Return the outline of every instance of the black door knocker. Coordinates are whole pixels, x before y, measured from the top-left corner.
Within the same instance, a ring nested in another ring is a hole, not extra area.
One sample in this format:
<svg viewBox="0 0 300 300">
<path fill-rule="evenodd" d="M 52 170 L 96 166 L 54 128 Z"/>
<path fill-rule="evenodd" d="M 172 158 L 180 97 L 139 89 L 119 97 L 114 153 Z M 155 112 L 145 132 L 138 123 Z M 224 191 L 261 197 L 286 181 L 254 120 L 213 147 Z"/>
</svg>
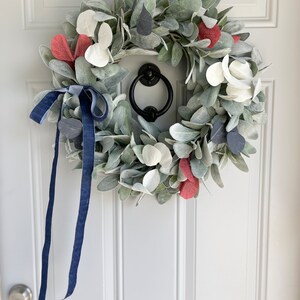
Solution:
<svg viewBox="0 0 300 300">
<path fill-rule="evenodd" d="M 145 120 L 149 122 L 153 122 L 159 117 L 166 113 L 170 107 L 172 103 L 173 97 L 173 90 L 171 85 L 168 79 L 163 75 L 161 73 L 159 69 L 156 65 L 150 63 L 146 63 L 140 68 L 138 72 L 138 76 L 135 78 L 130 87 L 129 94 L 130 103 L 137 114 L 141 115 Z M 135 100 L 134 91 L 136 86 L 139 81 L 144 85 L 149 87 L 153 86 L 158 83 L 160 79 L 164 82 L 167 88 L 168 92 L 168 98 L 166 103 L 162 109 L 158 111 L 156 107 L 152 106 L 148 106 L 143 109 L 144 110 L 140 109 Z"/>
</svg>

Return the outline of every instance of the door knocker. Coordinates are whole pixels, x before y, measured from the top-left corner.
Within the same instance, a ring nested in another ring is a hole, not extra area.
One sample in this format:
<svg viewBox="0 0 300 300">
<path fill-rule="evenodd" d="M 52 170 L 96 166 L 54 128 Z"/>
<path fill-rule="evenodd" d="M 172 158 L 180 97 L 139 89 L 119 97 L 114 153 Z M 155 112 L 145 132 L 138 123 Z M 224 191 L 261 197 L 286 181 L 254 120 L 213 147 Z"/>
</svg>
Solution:
<svg viewBox="0 0 300 300">
<path fill-rule="evenodd" d="M 161 73 L 159 69 L 156 65 L 149 63 L 142 65 L 138 72 L 138 75 L 131 84 L 129 92 L 129 97 L 132 107 L 138 115 L 142 116 L 145 120 L 149 122 L 153 122 L 159 117 L 166 113 L 170 107 L 172 103 L 173 99 L 173 90 L 171 85 L 168 79 L 163 75 Z M 142 109 L 138 106 L 135 100 L 134 91 L 136 86 L 139 81 L 145 86 L 150 87 L 156 85 L 160 80 L 160 79 L 164 82 L 167 88 L 168 92 L 168 97 L 166 103 L 160 111 L 155 106 L 148 106 Z"/>
</svg>

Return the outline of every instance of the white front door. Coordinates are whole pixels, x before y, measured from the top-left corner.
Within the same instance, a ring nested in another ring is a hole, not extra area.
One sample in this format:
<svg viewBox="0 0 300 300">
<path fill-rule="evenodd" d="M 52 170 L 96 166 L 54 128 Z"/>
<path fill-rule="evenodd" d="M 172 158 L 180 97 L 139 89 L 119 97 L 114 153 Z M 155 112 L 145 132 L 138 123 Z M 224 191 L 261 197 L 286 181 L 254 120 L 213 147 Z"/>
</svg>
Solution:
<svg viewBox="0 0 300 300">
<path fill-rule="evenodd" d="M 297 189 L 300 175 L 297 159 L 300 147 L 298 128 L 298 77 L 300 40 L 298 36 L 298 13 L 300 5 L 296 0 L 288 0 L 277 4 L 277 0 L 240 0 L 236 1 L 224 0 L 221 6 L 235 5 L 231 15 L 244 20 L 251 34 L 251 41 L 260 49 L 265 61 L 273 65 L 262 75 L 268 98 L 268 123 L 261 131 L 261 138 L 257 143 L 258 152 L 249 162 L 250 170 L 249 174 L 242 174 L 231 165 L 222 172 L 225 188 L 221 190 L 211 182 L 207 182 L 208 192 L 202 184 L 198 200 L 174 199 L 161 206 L 152 197 L 145 197 L 137 208 L 135 201 L 120 202 L 113 192 L 99 193 L 94 186 L 89 211 L 76 291 L 70 299 L 129 300 L 296 300 L 300 299 L 299 277 L 300 242 L 299 225 L 300 202 Z M 21 3 L 14 0 L 2 4 L 0 24 L 1 41 L 0 62 L 0 95 L 2 116 L 0 122 L 0 298 L 6 300 L 10 288 L 16 284 L 23 284 L 31 288 L 36 300 L 40 281 L 41 255 L 44 232 L 44 219 L 48 198 L 48 189 L 55 131 L 54 125 L 38 126 L 27 118 L 33 106 L 33 97 L 39 91 L 50 87 L 49 72 L 39 58 L 37 49 L 40 44 L 48 45 L 52 37 L 62 30 L 58 28 L 66 13 L 77 8 L 80 0 L 25 0 Z M 75 166 L 64 158 L 65 152 L 61 149 L 57 180 L 57 192 L 53 223 L 53 241 L 51 251 L 49 271 L 48 299 L 62 299 L 66 291 L 68 274 L 79 198 L 80 180 L 80 171 L 71 169 Z M 160 126 L 167 127 L 176 120 L 176 108 L 182 101 L 182 80 L 184 76 L 183 65 L 175 70 L 167 65 L 158 64 L 162 73 L 167 75 L 175 89 L 175 102 L 167 116 L 159 122 Z M 142 63 L 156 60 L 141 57 L 121 62 L 132 72 L 122 87 L 125 91 Z M 142 105 L 150 102 L 152 94 L 140 88 L 136 95 Z M 158 86 L 153 94 L 163 94 L 163 86 Z"/>
</svg>

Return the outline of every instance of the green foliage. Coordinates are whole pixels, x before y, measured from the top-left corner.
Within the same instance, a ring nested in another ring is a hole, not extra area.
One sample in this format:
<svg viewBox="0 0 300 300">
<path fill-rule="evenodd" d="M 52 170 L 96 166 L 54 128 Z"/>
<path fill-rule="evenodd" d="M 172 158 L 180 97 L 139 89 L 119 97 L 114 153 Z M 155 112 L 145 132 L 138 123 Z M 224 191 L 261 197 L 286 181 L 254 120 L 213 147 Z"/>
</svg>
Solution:
<svg viewBox="0 0 300 300">
<path fill-rule="evenodd" d="M 199 180 L 206 180 L 210 175 L 218 186 L 223 187 L 220 170 L 230 161 L 242 171 L 247 172 L 248 168 L 244 158 L 255 154 L 256 150 L 249 141 L 258 138 L 257 126 L 266 122 L 265 103 L 265 95 L 261 87 L 261 81 L 255 78 L 262 68 L 262 59 L 258 50 L 246 42 L 250 34 L 242 31 L 244 23 L 230 19 L 230 7 L 218 12 L 219 0 L 135 0 L 115 1 L 113 10 L 105 0 L 84 0 L 80 12 L 90 9 L 95 11 L 92 22 L 96 23 L 95 35 L 90 37 L 93 44 L 97 42 L 100 46 L 97 53 L 107 58 L 108 63 L 103 66 L 93 65 L 87 61 L 88 56 L 74 57 L 74 62 L 56 60 L 48 46 L 40 46 L 39 52 L 44 64 L 51 70 L 54 88 L 59 88 L 75 84 L 91 86 L 103 94 L 108 106 L 108 117 L 102 122 L 95 122 L 95 165 L 93 174 L 94 178 L 101 178 L 97 188 L 101 191 L 117 189 L 120 200 L 136 197 L 139 204 L 144 194 L 154 195 L 160 205 L 168 201 L 180 190 L 181 184 L 187 179 L 179 164 L 181 159 L 188 160 L 192 175 Z M 174 67 L 184 61 L 186 65 L 186 87 L 187 103 L 178 107 L 178 114 L 181 119 L 170 127 L 168 131 L 162 132 L 157 124 L 149 122 L 139 116 L 135 119 L 129 102 L 126 95 L 118 95 L 120 85 L 129 72 L 118 64 L 124 57 L 137 55 L 157 56 L 158 61 L 167 63 Z M 60 97 L 63 102 L 62 114 L 67 124 L 81 121 L 82 116 L 78 98 L 67 93 Z M 67 15 L 63 28 L 72 53 L 74 54 L 78 37 L 77 19 L 80 14 L 76 12 Z M 80 135 L 78 140 L 64 138 L 68 160 L 82 160 L 82 154 Z M 203 22 L 209 30 L 217 25 L 221 31 L 220 37 L 212 48 L 207 48 L 211 45 L 210 35 L 199 40 L 199 22 Z M 57 121 L 61 105 L 54 105 L 49 115 L 49 121 Z M 104 21 L 107 29 L 101 40 L 98 36 L 99 27 Z M 219 123 L 223 129 L 215 138 Z M 105 51 L 100 50 L 102 41 L 106 44 Z M 36 101 L 40 100 L 46 93 L 42 93 L 37 96 Z M 99 101 L 96 108 L 103 110 Z M 208 72 L 213 72 L 212 77 L 206 76 Z"/>
</svg>

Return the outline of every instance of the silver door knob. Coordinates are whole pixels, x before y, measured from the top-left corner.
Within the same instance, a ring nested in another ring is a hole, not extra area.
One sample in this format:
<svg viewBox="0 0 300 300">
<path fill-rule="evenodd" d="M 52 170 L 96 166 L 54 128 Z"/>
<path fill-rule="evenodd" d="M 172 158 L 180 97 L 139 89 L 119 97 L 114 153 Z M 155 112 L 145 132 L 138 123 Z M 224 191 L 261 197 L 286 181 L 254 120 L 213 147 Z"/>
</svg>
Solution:
<svg viewBox="0 0 300 300">
<path fill-rule="evenodd" d="M 32 292 L 28 286 L 21 284 L 17 284 L 10 289 L 9 294 L 9 300 L 31 300 L 33 299 Z"/>
</svg>

